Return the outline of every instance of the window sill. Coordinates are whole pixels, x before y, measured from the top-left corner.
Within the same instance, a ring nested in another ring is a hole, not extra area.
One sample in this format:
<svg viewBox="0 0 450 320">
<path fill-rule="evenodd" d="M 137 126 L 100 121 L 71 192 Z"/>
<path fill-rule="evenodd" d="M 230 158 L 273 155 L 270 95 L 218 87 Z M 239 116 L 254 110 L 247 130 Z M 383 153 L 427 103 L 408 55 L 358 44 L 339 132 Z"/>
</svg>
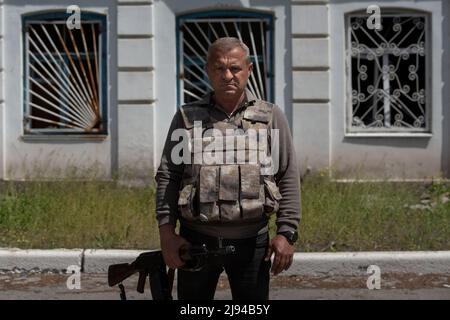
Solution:
<svg viewBox="0 0 450 320">
<path fill-rule="evenodd" d="M 104 134 L 78 135 L 60 135 L 38 134 L 29 134 L 27 135 L 23 135 L 19 138 L 23 141 L 46 141 L 44 142 L 53 141 L 81 141 L 79 142 L 85 141 L 100 142 L 106 140 L 108 137 L 108 135 Z"/>
<path fill-rule="evenodd" d="M 388 133 L 376 132 L 372 133 L 360 132 L 352 132 L 350 133 L 346 133 L 345 136 L 347 138 L 401 138 L 432 138 L 434 134 L 430 133 L 408 133 L 398 132 Z"/>
</svg>

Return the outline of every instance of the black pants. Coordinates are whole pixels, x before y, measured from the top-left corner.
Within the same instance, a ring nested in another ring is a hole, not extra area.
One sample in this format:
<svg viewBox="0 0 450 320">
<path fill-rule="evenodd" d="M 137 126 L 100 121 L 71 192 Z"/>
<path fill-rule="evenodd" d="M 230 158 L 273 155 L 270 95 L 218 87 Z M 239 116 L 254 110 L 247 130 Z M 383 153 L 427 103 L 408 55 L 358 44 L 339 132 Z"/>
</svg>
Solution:
<svg viewBox="0 0 450 320">
<path fill-rule="evenodd" d="M 207 264 L 199 271 L 186 271 L 178 268 L 177 292 L 179 300 L 210 300 L 214 299 L 214 295 L 220 274 L 225 270 L 228 277 L 233 300 L 268 300 L 269 296 L 269 285 L 271 261 L 264 261 L 267 251 L 269 241 L 268 232 L 255 237 L 246 239 L 222 239 L 222 246 L 231 245 L 235 246 L 235 253 L 231 255 L 223 257 L 216 257 L 209 259 Z M 191 244 L 196 245 L 206 244 L 208 249 L 217 249 L 219 245 L 218 239 L 213 237 L 207 236 L 182 227 L 180 231 L 180 235 L 187 239 Z"/>
</svg>

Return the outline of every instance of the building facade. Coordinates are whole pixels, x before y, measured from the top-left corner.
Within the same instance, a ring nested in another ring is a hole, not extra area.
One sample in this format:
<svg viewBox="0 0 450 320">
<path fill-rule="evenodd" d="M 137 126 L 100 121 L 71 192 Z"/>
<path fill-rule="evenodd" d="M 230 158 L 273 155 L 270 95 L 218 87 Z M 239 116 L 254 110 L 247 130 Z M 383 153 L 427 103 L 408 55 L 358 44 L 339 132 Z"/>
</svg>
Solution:
<svg viewBox="0 0 450 320">
<path fill-rule="evenodd" d="M 293 135 L 301 171 L 330 169 L 334 178 L 395 179 L 425 179 L 442 175 L 448 178 L 450 163 L 449 31 L 450 5 L 444 0 L 363 1 L 349 0 L 230 0 L 192 1 L 170 0 L 98 0 L 88 1 L 56 0 L 2 0 L 0 6 L 0 179 L 14 180 L 68 176 L 93 176 L 109 179 L 117 175 L 123 178 L 152 181 L 172 117 L 180 104 L 197 99 L 209 89 L 204 67 L 207 47 L 218 36 L 238 36 L 248 45 L 255 68 L 248 87 L 256 96 L 277 103 L 287 116 Z"/>
</svg>

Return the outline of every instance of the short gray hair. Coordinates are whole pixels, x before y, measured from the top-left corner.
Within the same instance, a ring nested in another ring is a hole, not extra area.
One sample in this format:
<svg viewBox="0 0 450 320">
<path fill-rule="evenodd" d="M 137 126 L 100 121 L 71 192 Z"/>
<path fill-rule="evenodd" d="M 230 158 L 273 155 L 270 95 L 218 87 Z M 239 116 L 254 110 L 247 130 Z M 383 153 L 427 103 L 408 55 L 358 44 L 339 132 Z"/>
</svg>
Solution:
<svg viewBox="0 0 450 320">
<path fill-rule="evenodd" d="M 234 37 L 224 37 L 216 40 L 211 44 L 208 50 L 207 56 L 207 60 L 208 62 L 213 51 L 225 52 L 225 53 L 237 47 L 239 47 L 245 51 L 246 55 L 246 59 L 248 64 L 251 63 L 250 52 L 250 51 L 247 45 L 240 40 Z"/>
</svg>

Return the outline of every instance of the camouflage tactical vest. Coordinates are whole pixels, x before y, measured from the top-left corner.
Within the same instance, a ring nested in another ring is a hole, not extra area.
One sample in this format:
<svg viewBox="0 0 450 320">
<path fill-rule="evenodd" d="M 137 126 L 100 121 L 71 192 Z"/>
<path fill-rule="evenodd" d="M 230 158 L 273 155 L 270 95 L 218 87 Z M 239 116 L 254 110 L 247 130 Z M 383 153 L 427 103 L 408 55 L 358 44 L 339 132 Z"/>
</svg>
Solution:
<svg viewBox="0 0 450 320">
<path fill-rule="evenodd" d="M 261 169 L 271 165 L 270 161 L 261 162 L 260 153 L 266 155 L 265 160 L 271 159 L 271 144 L 270 131 L 272 123 L 273 104 L 258 100 L 247 103 L 233 121 L 214 119 L 211 114 L 212 106 L 207 99 L 181 106 L 181 114 L 190 138 L 191 164 L 185 164 L 178 204 L 181 217 L 188 220 L 206 223 L 229 223 L 247 221 L 257 221 L 268 218 L 273 213 L 277 211 L 281 195 L 272 174 L 267 174 Z M 222 162 L 198 162 L 203 157 L 209 153 L 218 157 Z M 255 132 L 267 134 L 262 136 L 265 141 L 261 141 L 261 136 L 254 136 Z M 217 138 L 217 133 L 222 133 L 223 139 Z M 215 151 L 206 151 L 213 145 Z M 201 121 L 201 129 L 197 124 Z M 258 156 L 255 160 L 255 152 Z"/>
</svg>

